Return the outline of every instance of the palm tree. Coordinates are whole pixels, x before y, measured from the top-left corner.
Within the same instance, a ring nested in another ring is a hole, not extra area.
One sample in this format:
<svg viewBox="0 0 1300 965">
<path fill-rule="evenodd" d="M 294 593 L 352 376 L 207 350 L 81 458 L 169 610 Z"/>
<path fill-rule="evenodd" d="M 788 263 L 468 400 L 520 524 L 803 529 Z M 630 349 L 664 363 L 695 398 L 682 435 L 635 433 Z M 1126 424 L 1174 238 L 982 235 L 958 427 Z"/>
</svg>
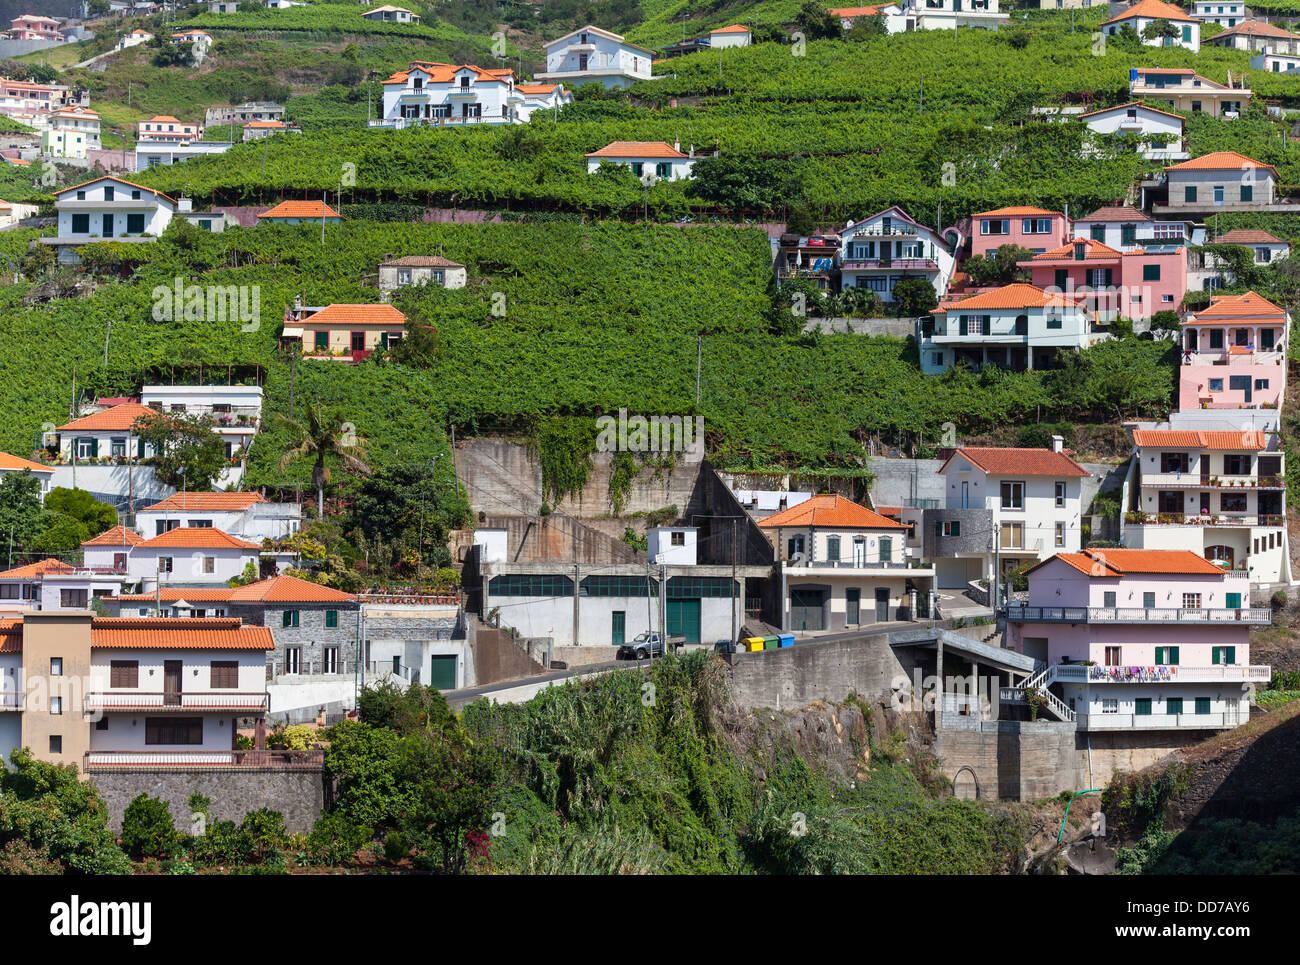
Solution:
<svg viewBox="0 0 1300 965">
<path fill-rule="evenodd" d="M 279 461 L 279 467 L 282 472 L 291 464 L 304 457 L 313 457 L 312 482 L 318 493 L 318 516 L 323 516 L 324 487 L 330 483 L 330 469 L 326 461 L 329 457 L 337 458 L 347 469 L 369 475 L 370 469 L 367 463 L 366 440 L 355 435 L 350 424 L 341 420 L 336 414 L 324 414 L 320 403 L 308 407 L 306 422 L 281 415 L 277 416 L 278 421 L 289 427 L 297 439 L 297 443 L 284 451 Z"/>
</svg>

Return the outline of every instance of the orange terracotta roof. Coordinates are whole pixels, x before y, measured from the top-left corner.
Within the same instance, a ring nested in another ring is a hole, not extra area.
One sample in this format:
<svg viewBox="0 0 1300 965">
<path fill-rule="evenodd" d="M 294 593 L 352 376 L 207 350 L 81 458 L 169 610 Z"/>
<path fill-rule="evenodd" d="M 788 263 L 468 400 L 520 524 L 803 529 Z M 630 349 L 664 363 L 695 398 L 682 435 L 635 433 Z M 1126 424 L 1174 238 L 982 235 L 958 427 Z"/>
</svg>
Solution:
<svg viewBox="0 0 1300 965">
<path fill-rule="evenodd" d="M 59 426 L 59 432 L 124 432 L 133 427 L 139 419 L 145 416 L 158 415 L 156 411 L 137 402 L 125 402 L 107 409 L 103 409 Z"/>
<path fill-rule="evenodd" d="M 304 318 L 299 324 L 304 327 L 317 327 L 324 325 L 352 326 L 359 325 L 378 325 L 393 328 L 400 328 L 405 325 L 406 316 L 390 304 L 332 304 L 323 308 L 318 312 Z"/>
<path fill-rule="evenodd" d="M 211 649 L 252 650 L 266 651 L 275 648 L 270 629 L 262 626 L 244 626 L 238 618 L 158 618 L 102 617 L 91 620 L 91 648 Z"/>
<path fill-rule="evenodd" d="M 1096 578 L 1115 578 L 1127 575 L 1223 575 L 1223 569 L 1190 550 L 1104 549 L 1096 549 L 1073 553 L 1060 553 L 1030 569 L 1029 573 L 1055 560 L 1059 560 L 1088 576 Z"/>
<path fill-rule="evenodd" d="M 515 89 L 520 92 L 526 94 L 535 95 L 546 94 L 551 92 L 559 85 L 555 84 L 540 83 L 530 84 L 519 83 L 515 85 Z"/>
<path fill-rule="evenodd" d="M 823 526 L 830 527 L 900 529 L 903 525 L 837 494 L 817 495 L 759 521 L 758 525 L 764 528 Z"/>
<path fill-rule="evenodd" d="M 951 454 L 938 471 L 944 472 L 952 458 L 960 454 L 972 464 L 987 474 L 1002 475 L 1068 476 L 1085 477 L 1091 475 L 1066 454 L 1039 448 L 987 447 L 960 447 Z"/>
<path fill-rule="evenodd" d="M 169 115 L 157 115 L 139 123 L 171 122 L 169 123 L 184 123 L 176 117 Z"/>
<path fill-rule="evenodd" d="M 1059 247 L 1034 256 L 1031 261 L 1079 260 L 1075 258 L 1075 249 L 1078 244 L 1085 247 L 1085 260 L 1094 259 L 1112 260 L 1122 257 L 1122 252 L 1092 238 L 1076 238 Z"/>
<path fill-rule="evenodd" d="M 243 511 L 256 504 L 268 502 L 258 492 L 179 492 L 159 502 L 143 507 L 143 512 L 188 511 Z"/>
<path fill-rule="evenodd" d="M 1173 165 L 1167 166 L 1164 170 L 1206 170 L 1210 171 L 1260 169 L 1273 171 L 1275 177 L 1278 173 L 1273 166 L 1261 163 L 1235 151 L 1217 151 Z"/>
<path fill-rule="evenodd" d="M 861 16 L 871 16 L 875 15 L 885 8 L 892 6 L 898 6 L 898 3 L 883 3 L 869 6 L 834 8 L 829 10 L 830 14 L 843 18 L 853 18 Z"/>
<path fill-rule="evenodd" d="M 1222 31 L 1209 40 L 1213 43 L 1217 38 L 1236 35 L 1257 36 L 1290 39 L 1297 39 L 1297 35 L 1275 25 L 1256 20 L 1246 20 L 1234 26 Z"/>
<path fill-rule="evenodd" d="M 1160 0 L 1140 0 L 1116 16 L 1104 21 L 1103 25 L 1120 22 L 1137 17 L 1154 20 L 1164 20 L 1184 22 L 1197 22 L 1180 8 Z"/>
<path fill-rule="evenodd" d="M 383 85 L 404 84 L 412 72 L 417 70 L 427 75 L 431 83 L 442 84 L 450 84 L 458 73 L 468 70 L 474 73 L 478 79 L 493 82 L 500 82 L 513 76 L 513 70 L 506 68 L 485 69 L 471 64 L 456 65 L 435 62 L 417 61 L 410 63 L 407 69 L 397 71 L 384 81 Z"/>
<path fill-rule="evenodd" d="M 39 577 L 49 574 L 63 574 L 75 572 L 76 567 L 55 558 L 48 558 L 37 562 L 24 565 L 0 572 L 0 579 L 30 579 Z"/>
<path fill-rule="evenodd" d="M 156 189 L 124 180 L 115 176 L 105 175 L 69 187 L 55 192 L 55 198 L 78 189 L 105 180 L 109 180 L 133 188 L 142 190 L 175 204 L 175 200 Z"/>
<path fill-rule="evenodd" d="M 1234 229 L 1218 237 L 1213 243 L 1220 244 L 1289 244 L 1284 240 L 1279 238 L 1264 230 L 1242 229 Z"/>
<path fill-rule="evenodd" d="M 1256 430 L 1220 431 L 1162 430 L 1139 430 L 1134 430 L 1134 444 L 1139 447 L 1149 447 L 1203 449 L 1219 451 L 1263 451 L 1267 446 L 1266 433 Z"/>
<path fill-rule="evenodd" d="M 166 532 L 142 541 L 139 545 L 144 548 L 221 548 L 260 549 L 260 544 L 250 542 L 231 535 L 214 527 L 176 527 Z"/>
<path fill-rule="evenodd" d="M 709 34 L 750 33 L 749 28 L 740 24 L 736 24 L 725 27 L 713 29 Z"/>
<path fill-rule="evenodd" d="M 1072 306 L 1076 303 L 1058 294 L 1051 294 L 1036 286 L 1024 283 L 1014 283 L 956 301 L 943 303 L 936 310 L 936 314 L 945 314 L 952 310 L 984 309 L 997 310 L 1030 307 L 1059 306 Z"/>
<path fill-rule="evenodd" d="M 341 217 L 339 213 L 322 201 L 300 200 L 293 200 L 282 202 L 269 210 L 257 215 L 257 219 L 290 218 L 304 218 Z"/>
<path fill-rule="evenodd" d="M 1062 212 L 1027 206 L 1012 206 L 989 211 L 980 212 L 972 215 L 973 219 L 991 216 L 1052 216 L 1065 217 Z"/>
<path fill-rule="evenodd" d="M 32 472 L 53 473 L 53 468 L 0 451 L 0 472 L 17 471 L 27 470 Z"/>
<path fill-rule="evenodd" d="M 231 601 L 278 603 L 276 602 L 312 602 L 337 603 L 354 602 L 356 597 L 342 591 L 293 576 L 281 575 L 233 589 Z"/>
<path fill-rule="evenodd" d="M 0 620 L 0 653 L 22 653 L 22 625 L 21 620 Z"/>
<path fill-rule="evenodd" d="M 1100 208 L 1088 215 L 1077 220 L 1084 223 L 1095 222 L 1148 222 L 1152 220 L 1148 215 L 1131 207 L 1113 206 L 1109 206 Z"/>
<path fill-rule="evenodd" d="M 244 125 L 245 128 L 270 129 L 278 129 L 287 127 L 284 123 L 276 120 L 256 120 L 248 123 Z"/>
<path fill-rule="evenodd" d="M 1195 321 L 1239 319 L 1246 318 L 1269 317 L 1279 320 L 1285 318 L 1286 311 L 1253 291 L 1244 294 L 1213 297 L 1209 306 L 1196 314 Z"/>
<path fill-rule="evenodd" d="M 124 526 L 118 525 L 92 538 L 82 542 L 81 546 L 112 546 L 137 545 L 144 542 L 144 537 L 135 531 Z"/>
<path fill-rule="evenodd" d="M 616 141 L 594 152 L 590 152 L 584 156 L 597 158 L 608 157 L 633 158 L 651 157 L 660 158 L 685 158 L 689 157 L 665 142 L 658 141 L 654 142 Z"/>
</svg>

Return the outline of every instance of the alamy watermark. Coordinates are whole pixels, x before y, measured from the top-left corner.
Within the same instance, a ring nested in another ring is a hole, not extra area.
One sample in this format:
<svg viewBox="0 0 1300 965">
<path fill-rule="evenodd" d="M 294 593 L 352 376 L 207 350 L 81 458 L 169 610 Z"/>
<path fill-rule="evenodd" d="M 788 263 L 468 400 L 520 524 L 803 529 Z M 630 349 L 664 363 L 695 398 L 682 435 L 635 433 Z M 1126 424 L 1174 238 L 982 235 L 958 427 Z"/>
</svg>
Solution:
<svg viewBox="0 0 1300 965">
<path fill-rule="evenodd" d="M 157 322 L 178 321 L 199 321 L 216 322 L 239 321 L 243 332 L 255 332 L 260 328 L 261 310 L 261 285 L 210 285 L 186 284 L 184 276 L 176 276 L 172 285 L 158 285 L 150 292 L 153 300 L 152 317 Z"/>
<path fill-rule="evenodd" d="M 617 417 L 611 415 L 601 416 L 596 420 L 598 431 L 596 450 L 600 452 L 624 452 L 646 454 L 681 454 L 685 463 L 698 463 L 704 457 L 704 425 L 702 416 L 656 415 L 629 415 L 627 408 L 620 408 Z"/>
</svg>

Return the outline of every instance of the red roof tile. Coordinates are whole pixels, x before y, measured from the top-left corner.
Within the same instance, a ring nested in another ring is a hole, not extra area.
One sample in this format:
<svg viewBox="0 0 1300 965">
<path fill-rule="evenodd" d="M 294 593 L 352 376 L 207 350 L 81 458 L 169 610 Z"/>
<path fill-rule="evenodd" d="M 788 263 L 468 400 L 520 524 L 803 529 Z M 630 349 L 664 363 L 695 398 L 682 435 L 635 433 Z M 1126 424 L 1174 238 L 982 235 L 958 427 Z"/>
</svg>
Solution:
<svg viewBox="0 0 1300 965">
<path fill-rule="evenodd" d="M 143 541 L 138 545 L 145 548 L 221 548 L 260 549 L 260 545 L 236 537 L 214 527 L 176 527 L 164 533 Z"/>
<path fill-rule="evenodd" d="M 155 409 L 136 403 L 127 403 L 111 407 L 75 420 L 58 427 L 58 431 L 102 431 L 106 432 L 131 430 L 141 417 L 149 417 L 158 415 Z"/>
<path fill-rule="evenodd" d="M 29 579 L 43 576 L 48 573 L 55 573 L 59 574 L 75 572 L 76 567 L 55 558 L 49 558 L 37 562 L 24 565 L 0 572 L 0 579 Z"/>
<path fill-rule="evenodd" d="M 1218 431 L 1162 430 L 1146 430 L 1138 429 L 1133 432 L 1135 445 L 1139 447 L 1151 447 L 1201 449 L 1220 451 L 1263 451 L 1267 445 L 1266 433 L 1256 430 Z"/>
<path fill-rule="evenodd" d="M 229 587 L 173 587 L 164 587 L 154 593 L 126 594 L 111 598 L 119 602 L 127 603 L 148 602 L 152 603 L 156 601 L 171 603 L 182 600 L 192 603 L 221 602 L 229 602 L 235 590 Z"/>
<path fill-rule="evenodd" d="M 144 537 L 135 531 L 124 526 L 118 525 L 92 538 L 82 542 L 81 546 L 110 546 L 137 545 L 144 542 Z"/>
<path fill-rule="evenodd" d="M 53 473 L 53 468 L 36 463 L 4 452 L 0 452 L 0 472 L 28 470 L 32 472 Z"/>
<path fill-rule="evenodd" d="M 1198 321 L 1255 318 L 1273 318 L 1280 321 L 1286 318 L 1285 310 L 1253 291 L 1242 294 L 1212 297 L 1209 306 L 1196 313 L 1194 320 Z"/>
<path fill-rule="evenodd" d="M 988 475 L 1007 475 L 1012 474 L 1060 477 L 1064 476 L 1085 477 L 1091 475 L 1067 455 L 1040 448 L 977 447 L 960 447 L 953 452 L 939 469 L 940 473 L 944 472 L 953 457 L 961 455 Z"/>
<path fill-rule="evenodd" d="M 267 211 L 257 215 L 257 219 L 296 218 L 319 219 L 323 217 L 341 217 L 339 213 L 322 201 L 300 200 L 284 201 Z"/>
<path fill-rule="evenodd" d="M 609 157 L 632 158 L 687 158 L 688 156 L 667 143 L 660 141 L 651 142 L 633 141 L 615 141 L 596 151 L 588 153 L 586 157 L 602 158 Z"/>
<path fill-rule="evenodd" d="M 405 326 L 406 316 L 390 304 L 332 304 L 323 308 L 318 312 L 304 318 L 299 324 L 305 327 L 318 327 L 322 325 L 336 325 L 346 327 L 360 325 L 381 325 L 393 329 L 399 329 Z"/>
<path fill-rule="evenodd" d="M 262 626 L 245 626 L 236 618 L 118 618 L 94 618 L 91 623 L 91 648 L 209 649 L 250 650 L 266 651 L 275 648 L 270 629 Z"/>
<path fill-rule="evenodd" d="M 355 601 L 357 597 L 336 589 L 288 575 L 280 575 L 237 588 L 232 592 L 231 601 L 276 603 L 281 602 L 331 602 L 342 603 Z"/>
<path fill-rule="evenodd" d="M 1097 222 L 1148 222 L 1152 220 L 1148 215 L 1131 207 L 1117 206 L 1107 206 L 1098 209 L 1090 214 L 1077 220 L 1084 223 Z"/>
<path fill-rule="evenodd" d="M 1112 260 L 1122 257 L 1122 252 L 1092 238 L 1075 238 L 1063 245 L 1034 256 L 1031 261 L 1040 261 L 1078 260 L 1075 254 L 1076 246 L 1083 245 L 1085 254 L 1085 260 Z"/>
<path fill-rule="evenodd" d="M 243 511 L 256 504 L 268 502 L 258 492 L 179 492 L 159 502 L 143 507 L 142 512 L 160 512 L 173 510 L 186 511 Z"/>
<path fill-rule="evenodd" d="M 1218 237 L 1214 243 L 1221 244 L 1288 244 L 1285 240 L 1279 238 L 1264 230 L 1240 229 L 1234 229 Z"/>
<path fill-rule="evenodd" d="M 1058 294 L 1051 294 L 1031 284 L 1014 283 L 956 301 L 946 302 L 936 309 L 936 314 L 945 314 L 953 309 L 960 310 L 983 309 L 1000 310 L 1030 307 L 1057 306 L 1063 307 L 1074 306 L 1074 302 Z"/>
<path fill-rule="evenodd" d="M 901 529 L 903 525 L 837 494 L 815 496 L 757 522 L 759 526 L 765 528 L 823 526 L 827 527 Z"/>
<path fill-rule="evenodd" d="M 1235 151 L 1217 151 L 1173 165 L 1167 166 L 1165 170 L 1205 170 L 1209 171 L 1244 170 L 1252 168 L 1272 171 L 1276 177 L 1277 171 L 1273 166 L 1261 163 Z"/>
<path fill-rule="evenodd" d="M 991 216 L 1054 216 L 1064 218 L 1064 213 L 1035 207 L 1021 206 L 1012 206 L 974 214 L 971 218 L 979 218 Z"/>
<path fill-rule="evenodd" d="M 1137 17 L 1154 20 L 1165 20 L 1183 22 L 1195 22 L 1193 18 L 1189 16 L 1180 8 L 1162 0 L 1138 0 L 1138 2 L 1122 11 L 1117 15 L 1103 22 L 1103 25 L 1119 22 Z"/>
<path fill-rule="evenodd" d="M 1030 569 L 1030 573 L 1054 560 L 1060 560 L 1082 573 L 1094 578 L 1114 578 L 1130 575 L 1223 575 L 1223 569 L 1190 550 L 1100 549 L 1094 549 L 1076 553 L 1059 553 Z"/>
</svg>

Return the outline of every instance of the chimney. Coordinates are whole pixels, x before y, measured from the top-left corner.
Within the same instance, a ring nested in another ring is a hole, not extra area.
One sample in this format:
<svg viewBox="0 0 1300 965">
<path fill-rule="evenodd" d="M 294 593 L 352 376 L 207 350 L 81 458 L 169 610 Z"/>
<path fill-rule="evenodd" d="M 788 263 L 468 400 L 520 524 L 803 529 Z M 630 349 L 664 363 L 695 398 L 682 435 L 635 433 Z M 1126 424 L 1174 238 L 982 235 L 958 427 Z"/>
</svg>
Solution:
<svg viewBox="0 0 1300 965">
<path fill-rule="evenodd" d="M 695 149 L 692 141 L 689 150 L 689 156 L 694 159 L 695 153 Z"/>
<path fill-rule="evenodd" d="M 673 146 L 675 151 L 680 154 L 680 143 L 679 139 L 675 137 Z"/>
<path fill-rule="evenodd" d="M 1057 453 L 1063 452 L 1064 446 L 1064 437 L 1058 434 L 1051 435 L 1051 444 L 1052 452 Z"/>
</svg>

